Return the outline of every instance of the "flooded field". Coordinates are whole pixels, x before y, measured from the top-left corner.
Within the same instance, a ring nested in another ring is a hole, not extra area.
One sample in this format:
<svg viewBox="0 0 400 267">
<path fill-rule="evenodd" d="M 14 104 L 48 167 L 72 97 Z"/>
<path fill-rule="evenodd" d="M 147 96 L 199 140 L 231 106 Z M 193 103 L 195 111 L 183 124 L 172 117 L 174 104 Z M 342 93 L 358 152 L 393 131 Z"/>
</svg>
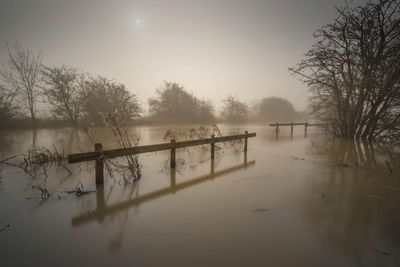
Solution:
<svg viewBox="0 0 400 267">
<path fill-rule="evenodd" d="M 2 165 L 0 184 L 0 244 L 1 266 L 256 266 L 400 266 L 400 157 L 397 149 L 328 139 L 322 129 L 310 128 L 306 137 L 302 127 L 296 128 L 293 138 L 289 138 L 288 128 L 276 139 L 273 130 L 262 125 L 218 125 L 225 136 L 233 128 L 257 133 L 257 137 L 249 139 L 247 156 L 242 150 L 223 146 L 218 150 L 214 161 L 210 161 L 210 151 L 205 147 L 177 150 L 178 166 L 176 170 L 169 169 L 169 151 L 139 155 L 143 176 L 138 182 L 125 185 L 118 179 L 106 177 L 104 187 L 95 187 L 93 162 L 69 165 L 72 175 L 65 170 L 50 166 L 46 171 L 48 178 L 42 175 L 34 180 L 20 168 Z M 68 153 L 93 150 L 93 146 L 84 133 L 68 129 L 42 130 L 34 131 L 5 131 L 0 133 L 0 159 L 24 153 L 34 146 L 50 147 L 54 144 L 59 152 Z M 142 137 L 140 144 L 162 143 L 165 132 L 172 128 L 186 133 L 192 126 L 143 126 L 129 129 Z M 116 148 L 116 144 L 110 131 L 98 128 L 94 134 L 95 141 L 103 143 L 104 149 Z M 40 191 L 33 189 L 35 185 L 46 186 L 51 196 L 43 201 Z M 78 185 L 87 191 L 94 191 L 79 197 L 66 191 L 74 190 Z"/>
</svg>

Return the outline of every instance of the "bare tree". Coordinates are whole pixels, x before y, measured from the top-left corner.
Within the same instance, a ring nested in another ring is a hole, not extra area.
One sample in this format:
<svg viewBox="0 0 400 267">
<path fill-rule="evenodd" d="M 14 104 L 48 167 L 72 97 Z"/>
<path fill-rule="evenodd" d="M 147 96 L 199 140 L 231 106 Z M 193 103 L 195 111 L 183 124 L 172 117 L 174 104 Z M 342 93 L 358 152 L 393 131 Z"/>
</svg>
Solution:
<svg viewBox="0 0 400 267">
<path fill-rule="evenodd" d="M 315 116 L 329 123 L 331 132 L 340 137 L 359 139 L 394 141 L 398 141 L 400 137 L 400 0 L 370 0 L 363 6 L 354 7 L 348 3 L 343 7 L 337 8 L 338 16 L 332 23 L 325 26 L 314 34 L 318 41 L 306 54 L 304 59 L 295 67 L 290 70 L 297 75 L 309 86 L 312 95 L 310 104 Z"/>
<path fill-rule="evenodd" d="M 15 118 L 19 113 L 19 106 L 17 105 L 17 101 L 15 101 L 18 92 L 14 90 L 9 90 L 5 87 L 0 84 L 0 120 L 3 121 L 9 120 Z"/>
<path fill-rule="evenodd" d="M 60 67 L 44 67 L 42 71 L 43 81 L 43 92 L 54 116 L 64 120 L 70 121 L 74 126 L 78 126 L 79 119 L 82 113 L 81 107 L 84 99 L 83 96 L 83 89 L 87 81 L 87 77 L 76 69 L 64 65 Z"/>
<path fill-rule="evenodd" d="M 114 113 L 118 113 L 121 123 L 127 123 L 135 119 L 139 118 L 142 110 L 141 106 L 135 94 L 130 93 L 123 84 L 115 82 L 103 77 L 99 76 L 96 78 L 92 78 L 84 83 L 83 98 L 82 109 L 85 121 L 100 124 L 104 123 L 103 114 Z"/>
<path fill-rule="evenodd" d="M 223 100 L 224 105 L 221 114 L 222 118 L 229 122 L 242 122 L 247 120 L 248 118 L 249 113 L 249 109 L 247 105 L 236 98 L 232 96 L 228 96 L 227 98 Z"/>
<path fill-rule="evenodd" d="M 23 101 L 25 106 L 27 109 L 34 124 L 36 123 L 36 115 L 35 117 L 37 99 L 40 91 L 38 86 L 40 79 L 40 72 L 42 60 L 42 54 L 34 55 L 32 51 L 24 48 L 20 43 L 16 42 L 10 49 L 9 43 L 6 43 L 9 57 L 6 65 L 1 69 L 0 74 L 6 88 L 11 91 L 17 92 Z"/>
</svg>

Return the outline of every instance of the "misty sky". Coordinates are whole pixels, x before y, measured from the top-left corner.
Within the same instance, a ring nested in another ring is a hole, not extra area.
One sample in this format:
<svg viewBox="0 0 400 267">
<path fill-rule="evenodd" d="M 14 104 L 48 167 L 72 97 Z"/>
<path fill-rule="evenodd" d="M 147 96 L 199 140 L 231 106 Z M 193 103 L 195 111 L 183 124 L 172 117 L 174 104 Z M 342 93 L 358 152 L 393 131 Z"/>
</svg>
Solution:
<svg viewBox="0 0 400 267">
<path fill-rule="evenodd" d="M 343 4 L 344 0 L 186 0 L 101 1 L 15 0 L 0 0 L 0 61 L 4 63 L 7 58 L 5 41 L 13 42 L 17 40 L 30 49 L 43 52 L 45 63 L 53 65 L 63 63 L 93 74 L 99 74 L 125 84 L 129 90 L 137 94 L 142 103 L 146 104 L 148 98 L 154 96 L 154 89 L 161 85 L 163 80 L 181 83 L 198 97 L 211 99 L 217 107 L 221 105 L 221 100 L 228 95 L 236 96 L 250 104 L 264 97 L 273 96 L 283 97 L 294 103 L 297 110 L 306 108 L 307 88 L 288 72 L 288 68 L 298 62 L 315 41 L 312 37 L 312 33 L 321 26 L 331 21 L 336 16 L 334 6 Z"/>
</svg>

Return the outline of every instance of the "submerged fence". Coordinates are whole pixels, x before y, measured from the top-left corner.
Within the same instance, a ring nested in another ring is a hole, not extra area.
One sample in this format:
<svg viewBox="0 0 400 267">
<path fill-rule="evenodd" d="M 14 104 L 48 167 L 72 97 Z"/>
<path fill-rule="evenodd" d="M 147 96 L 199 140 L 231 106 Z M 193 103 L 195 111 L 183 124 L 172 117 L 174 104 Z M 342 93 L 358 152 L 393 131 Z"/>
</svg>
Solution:
<svg viewBox="0 0 400 267">
<path fill-rule="evenodd" d="M 325 127 L 325 130 L 327 125 L 325 124 L 319 123 L 309 124 L 308 122 L 296 123 L 293 122 L 289 123 L 281 123 L 277 122 L 274 124 L 269 124 L 269 126 L 274 127 L 276 127 L 276 134 L 278 137 L 279 131 L 279 127 L 286 126 L 291 126 L 291 131 L 290 135 L 291 137 L 293 136 L 293 132 L 294 126 L 304 126 L 304 132 L 306 136 L 308 127 Z"/>
<path fill-rule="evenodd" d="M 68 163 L 76 163 L 90 161 L 95 161 L 95 172 L 96 184 L 104 184 L 104 162 L 105 158 L 114 158 L 128 155 L 170 150 L 170 168 L 176 168 L 176 149 L 181 148 L 210 144 L 211 146 L 211 158 L 214 159 L 215 153 L 215 143 L 244 139 L 244 152 L 247 152 L 248 138 L 255 137 L 257 133 L 249 133 L 246 130 L 245 134 L 234 135 L 228 136 L 214 137 L 203 139 L 177 142 L 173 138 L 170 143 L 166 143 L 133 147 L 118 149 L 106 150 L 102 150 L 102 143 L 95 143 L 95 151 L 68 155 Z"/>
</svg>

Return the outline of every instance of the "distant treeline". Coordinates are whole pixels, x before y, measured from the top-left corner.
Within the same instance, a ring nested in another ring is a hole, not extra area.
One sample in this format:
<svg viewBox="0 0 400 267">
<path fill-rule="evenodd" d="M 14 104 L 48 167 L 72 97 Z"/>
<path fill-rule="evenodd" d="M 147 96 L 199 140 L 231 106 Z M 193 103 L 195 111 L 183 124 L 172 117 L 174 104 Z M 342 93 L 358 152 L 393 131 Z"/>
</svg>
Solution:
<svg viewBox="0 0 400 267">
<path fill-rule="evenodd" d="M 81 125 L 90 124 L 100 125 L 104 122 L 102 115 L 108 113 L 118 113 L 123 122 L 162 123 L 202 123 L 219 121 L 230 122 L 245 122 L 250 120 L 267 121 L 290 121 L 300 117 L 304 117 L 304 113 L 297 113 L 291 103 L 284 99 L 275 97 L 265 98 L 253 107 L 249 106 L 235 97 L 229 96 L 224 99 L 221 112 L 217 114 L 214 106 L 210 100 L 200 99 L 186 90 L 183 86 L 176 83 L 164 82 L 161 87 L 156 90 L 156 96 L 148 100 L 148 113 L 144 115 L 143 108 L 138 101 L 137 95 L 132 93 L 122 84 L 101 76 L 94 76 L 83 72 L 75 68 L 64 65 L 58 66 L 50 66 L 43 64 L 42 56 L 22 47 L 18 42 L 11 46 L 7 44 L 9 59 L 0 71 L 0 112 L 1 128 L 45 126 L 61 126 L 65 125 L 77 127 Z M 45 118 L 38 116 L 37 108 L 39 105 L 50 112 L 51 118 Z"/>
</svg>

